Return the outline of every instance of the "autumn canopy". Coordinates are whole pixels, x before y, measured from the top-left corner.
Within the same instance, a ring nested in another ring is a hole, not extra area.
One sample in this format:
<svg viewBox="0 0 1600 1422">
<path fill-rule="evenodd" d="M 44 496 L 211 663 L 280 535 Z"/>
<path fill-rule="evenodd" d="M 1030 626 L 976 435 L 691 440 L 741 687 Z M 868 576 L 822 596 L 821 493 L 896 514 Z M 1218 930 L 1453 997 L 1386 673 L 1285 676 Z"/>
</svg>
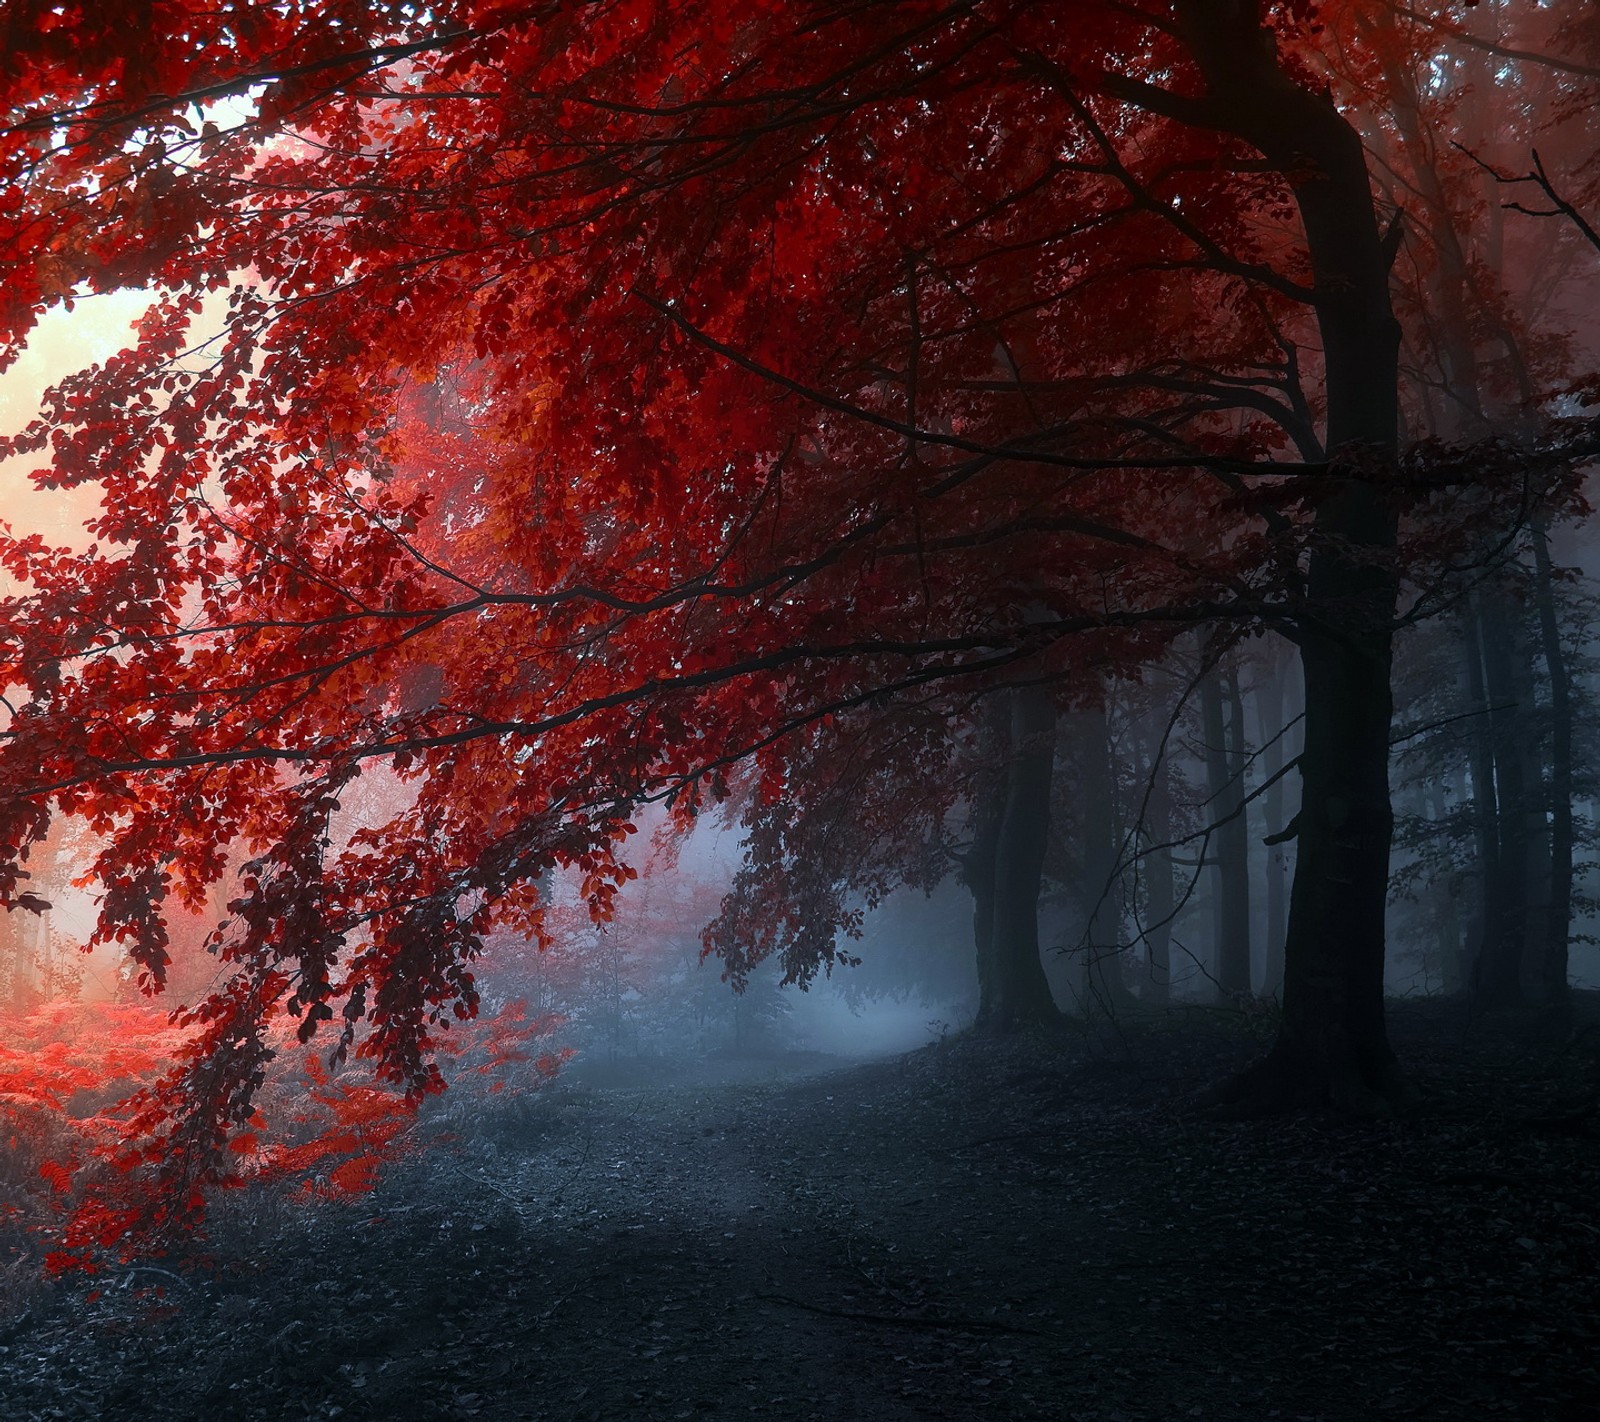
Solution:
<svg viewBox="0 0 1600 1422">
<path fill-rule="evenodd" d="M 202 903 L 242 844 L 244 865 L 214 949 L 229 968 L 145 1121 L 187 1183 L 227 1169 L 227 1139 L 248 1123 L 279 1013 L 419 1094 L 433 1089 L 436 1024 L 476 1012 L 473 964 L 492 925 L 541 934 L 540 876 L 573 867 L 601 919 L 632 873 L 618 857 L 638 804 L 665 800 L 684 821 L 734 786 L 751 807 L 756 851 L 797 878 L 728 910 L 716 941 L 735 977 L 768 952 L 802 980 L 830 961 L 843 905 L 795 854 L 830 745 L 873 745 L 898 768 L 853 790 L 863 835 L 960 809 L 971 787 L 947 769 L 966 738 L 1028 739 L 1181 636 L 1217 645 L 1271 627 L 1300 645 L 1308 704 L 1282 1036 L 1264 1069 L 1231 1089 L 1280 1101 L 1394 1103 L 1402 1092 L 1382 1022 L 1392 630 L 1459 560 L 1475 529 L 1562 501 L 1563 460 L 1522 454 L 1509 481 L 1483 455 L 1402 446 L 1401 318 L 1391 294 L 1395 262 L 1434 263 L 1432 236 L 1373 184 L 1358 93 L 1439 43 L 1454 6 L 1405 24 L 1362 5 L 1197 0 L 1072 3 L 538 3 L 161 0 L 118 6 L 16 0 L 0 17 L 0 362 L 14 360 L 43 311 L 96 292 L 141 288 L 150 304 L 125 352 L 51 389 L 40 416 L 0 451 L 30 458 L 44 486 L 98 491 L 88 547 L 0 536 L 13 591 L 0 606 L 0 900 L 27 893 L 27 849 L 62 815 L 94 829 L 99 942 L 121 944 L 152 987 L 168 961 L 163 901 Z M 1027 796 L 1016 775 L 993 820 L 993 936 L 1025 935 Z M 989 1021 L 1002 1029 L 1028 1017 L 1026 985 L 993 946 Z M 379 823 L 341 821 L 341 800 L 372 775 L 409 787 Z M 1542 396 L 1560 377 L 1554 350 L 1529 376 Z M 1464 153 L 1450 182 L 1486 185 Z"/>
</svg>

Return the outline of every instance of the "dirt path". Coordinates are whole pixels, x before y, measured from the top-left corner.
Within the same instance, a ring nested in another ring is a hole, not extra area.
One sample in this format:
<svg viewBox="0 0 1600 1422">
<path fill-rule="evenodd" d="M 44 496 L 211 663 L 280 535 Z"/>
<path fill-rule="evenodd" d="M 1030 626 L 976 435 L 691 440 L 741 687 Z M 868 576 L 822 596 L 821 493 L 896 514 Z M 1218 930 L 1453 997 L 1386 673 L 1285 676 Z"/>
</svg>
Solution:
<svg viewBox="0 0 1600 1422">
<path fill-rule="evenodd" d="M 217 1255 L 209 1270 L 125 1273 L 91 1305 L 76 1286 L 42 1294 L 0 1326 L 0 1419 L 484 1420 L 782 1418 L 787 1422 L 1000 1417 L 1105 1422 L 1179 1419 L 1563 1418 L 1600 1391 L 1600 1215 L 1592 1195 L 1600 1144 L 1587 1124 L 1550 1111 L 1590 1067 L 1569 1057 L 1554 1076 L 1519 1049 L 1470 1056 L 1422 1022 L 1408 1052 L 1437 1106 L 1419 1121 L 1373 1126 L 1310 1120 L 1220 1125 L 1183 1110 L 1186 1088 L 1250 1049 L 1237 1033 L 1159 1033 L 1137 1044 L 1083 1041 L 1003 1052 L 956 1045 L 874 1065 L 761 1079 L 586 1083 L 581 1071 L 525 1111 L 454 1107 L 460 1140 L 392 1179 L 359 1210 L 239 1209 L 219 1221 Z"/>
<path fill-rule="evenodd" d="M 930 1260 L 948 1256 L 953 1241 L 943 1213 L 921 1214 L 927 1163 L 898 1130 L 873 1128 L 889 1110 L 895 1071 L 883 1068 L 821 1075 L 799 1083 L 576 1092 L 566 1105 L 573 1128 L 560 1148 L 524 1164 L 515 1189 L 550 1256 L 536 1265 L 539 1286 L 556 1294 L 546 1344 L 578 1380 L 563 1396 L 521 1416 L 872 1418 L 962 1417 L 1001 1407 L 1014 1416 L 1056 1416 L 1045 1369 L 1019 1362 L 1019 1343 L 1041 1354 L 1054 1339 L 1051 1317 L 1008 1317 L 988 1301 L 969 1317 L 941 1307 Z M 1015 1389 L 1032 1376 L 1041 1380 L 1037 1410 Z"/>
</svg>

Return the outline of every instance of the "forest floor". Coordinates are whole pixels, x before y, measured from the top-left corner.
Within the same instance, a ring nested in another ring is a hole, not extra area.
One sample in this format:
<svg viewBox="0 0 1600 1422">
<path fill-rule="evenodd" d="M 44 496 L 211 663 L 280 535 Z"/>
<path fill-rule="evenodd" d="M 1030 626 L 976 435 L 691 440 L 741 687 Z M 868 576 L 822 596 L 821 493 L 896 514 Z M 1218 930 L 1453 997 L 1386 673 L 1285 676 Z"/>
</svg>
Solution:
<svg viewBox="0 0 1600 1422">
<path fill-rule="evenodd" d="M 0 1419 L 32 1419 L 424 1420 L 776 1418 L 833 1422 L 1003 1418 L 1114 1422 L 1177 1419 L 1579 1418 L 1600 1398 L 1600 1002 L 1588 997 L 1576 1032 L 1540 1044 L 1468 1024 L 1450 1003 L 1398 1007 L 1392 1033 L 1427 1107 L 1402 1122 L 1356 1123 L 1315 1117 L 1220 1123 L 1191 1108 L 1191 1089 L 1259 1052 L 1265 1024 L 1203 1012 L 1002 1049 L 957 1038 L 903 1057 L 855 1066 L 815 1058 L 576 1070 L 539 1096 L 441 1114 L 458 1138 L 399 1168 L 363 1203 L 311 1209 L 241 1198 L 217 1217 L 207 1261 L 164 1260 L 94 1281 L 59 1281 L 0 1306 Z"/>
</svg>

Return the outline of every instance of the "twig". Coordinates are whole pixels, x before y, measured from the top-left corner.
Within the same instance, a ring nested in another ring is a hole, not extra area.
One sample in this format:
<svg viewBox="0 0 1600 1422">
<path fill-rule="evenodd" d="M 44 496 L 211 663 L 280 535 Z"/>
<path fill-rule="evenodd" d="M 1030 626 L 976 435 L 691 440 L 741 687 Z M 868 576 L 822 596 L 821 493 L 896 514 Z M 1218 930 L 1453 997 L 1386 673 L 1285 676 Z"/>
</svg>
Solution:
<svg viewBox="0 0 1600 1422">
<path fill-rule="evenodd" d="M 193 1288 L 192 1282 L 168 1269 L 150 1264 L 135 1264 L 125 1268 L 120 1285 L 125 1288 L 131 1283 L 132 1276 L 139 1273 L 153 1273 L 161 1275 L 186 1288 Z"/>
</svg>

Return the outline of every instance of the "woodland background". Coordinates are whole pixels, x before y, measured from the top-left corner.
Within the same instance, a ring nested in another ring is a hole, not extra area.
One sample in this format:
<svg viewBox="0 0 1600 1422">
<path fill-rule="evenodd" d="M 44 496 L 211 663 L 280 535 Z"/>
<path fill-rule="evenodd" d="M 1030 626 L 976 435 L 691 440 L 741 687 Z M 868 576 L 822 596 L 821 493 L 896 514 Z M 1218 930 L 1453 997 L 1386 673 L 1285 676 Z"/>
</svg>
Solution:
<svg viewBox="0 0 1600 1422">
<path fill-rule="evenodd" d="M 669 1164 L 703 1106 L 717 1142 L 767 1112 L 824 1155 L 833 1058 L 927 1047 L 834 1112 L 839 1135 L 980 1150 L 941 1122 L 993 1111 L 1006 1127 L 969 1186 L 1067 1252 L 1077 1206 L 1045 1228 L 1033 1193 L 1063 1188 L 1070 1142 L 1107 1132 L 1090 1173 L 1153 1230 L 1165 1212 L 1140 1193 L 1210 1150 L 1332 1251 L 1371 1236 L 1351 1201 L 1387 1201 L 1420 1239 L 1448 1234 L 1463 1181 L 1509 1193 L 1448 1276 L 1476 1298 L 1515 1260 L 1541 1407 L 1580 1393 L 1594 1307 L 1575 1262 L 1593 1236 L 1572 1172 L 1592 1166 L 1599 867 L 1592 473 L 1600 398 L 1600 11 L 1537 0 L 731 3 L 703 16 L 654 0 L 9 3 L 0 9 L 0 514 L 0 1235 L 38 1362 L 117 1277 L 108 1326 L 135 1326 L 151 1279 L 282 1244 L 292 1258 L 397 1180 L 432 1220 L 448 1134 L 480 1149 L 512 1261 L 562 1188 L 536 1143 L 570 1128 L 616 1144 L 616 1181 Z M 839 1247 L 806 1287 L 903 1237 L 889 1217 L 839 1234 L 769 1125 L 759 1150 L 716 1155 L 706 1210 L 794 1209 Z M 835 1323 L 982 1336 L 1001 1315 L 937 1293 L 931 1254 L 908 1279 L 864 1263 L 877 1304 L 786 1304 Z M 1312 1130 L 1306 1171 L 1397 1153 L 1319 1215 L 1283 1201 L 1270 1159 Z M 1050 1352 L 1028 1406 L 1117 1410 Z M 1501 1405 L 1499 1344 L 1475 1318 L 1461 1405 Z M 663 1135 L 630 1146 L 617 1092 L 655 1090 Z M 989 1293 L 1023 1289 L 1038 1260 L 994 1245 Z M 1131 1250 L 1197 1300 L 1202 1286 L 1177 1254 Z M 719 1248 L 679 1209 L 667 1258 Z M 890 1152 L 862 1146 L 861 1189 L 891 1190 Z M 1394 1394 L 1425 1410 L 1421 1356 L 1406 1353 Z M 237 1362 L 172 1406 L 209 1407 Z M 682 1288 L 619 1246 L 610 1264 Z M 646 1216 L 632 1185 L 597 1211 Z M 1372 1317 L 1391 1330 L 1412 1305 L 1391 1297 Z M 1012 1311 L 1015 1338 L 1057 1337 Z M 1176 1098 L 1210 1115 L 1159 1120 Z"/>
</svg>

